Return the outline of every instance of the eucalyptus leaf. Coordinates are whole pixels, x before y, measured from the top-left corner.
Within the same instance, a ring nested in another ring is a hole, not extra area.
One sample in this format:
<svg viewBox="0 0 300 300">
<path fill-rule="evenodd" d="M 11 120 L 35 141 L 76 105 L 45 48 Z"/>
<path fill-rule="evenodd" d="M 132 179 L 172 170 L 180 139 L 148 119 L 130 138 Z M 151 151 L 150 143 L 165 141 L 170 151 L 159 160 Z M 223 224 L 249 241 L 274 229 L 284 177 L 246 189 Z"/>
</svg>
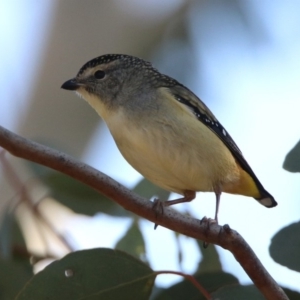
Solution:
<svg viewBox="0 0 300 300">
<path fill-rule="evenodd" d="M 140 259 L 145 262 L 147 261 L 146 257 L 145 242 L 137 221 L 134 221 L 129 228 L 122 238 L 118 241 L 115 247 L 116 249 L 121 250 L 127 253 L 132 255 L 137 258 Z"/>
<path fill-rule="evenodd" d="M 291 149 L 289 153 L 286 156 L 285 160 L 283 164 L 283 168 L 288 171 L 293 172 L 300 172 L 300 139 L 296 145 L 295 145 L 293 149 Z"/>
<path fill-rule="evenodd" d="M 123 217 L 131 217 L 133 214 L 114 202 L 90 187 L 68 176 L 37 164 L 31 163 L 28 165 L 36 175 L 51 191 L 51 195 L 61 203 L 78 213 L 93 216 L 98 212 L 102 212 L 112 216 Z"/>
<path fill-rule="evenodd" d="M 3 212 L 3 216 L 1 220 L 2 221 L 0 225 L 0 251 L 2 258 L 3 258 L 7 259 L 11 257 L 12 243 L 12 231 L 14 219 L 14 215 L 13 212 L 8 209 L 7 209 Z"/>
<path fill-rule="evenodd" d="M 299 240 L 300 232 L 300 222 L 291 224 L 285 227 L 275 234 L 271 241 L 271 244 L 269 249 L 271 257 L 278 263 L 291 269 L 300 272 L 300 238 Z"/>
<path fill-rule="evenodd" d="M 15 299 L 15 297 L 25 284 L 26 282 L 30 280 L 33 276 L 32 268 L 29 261 L 25 261 L 17 260 L 19 261 L 6 260 L 0 259 L 0 300 L 8 300 Z"/>
<path fill-rule="evenodd" d="M 150 199 L 153 197 L 156 197 L 163 201 L 168 199 L 170 195 L 170 192 L 163 189 L 154 184 L 148 180 L 144 178 L 135 186 L 136 187 L 132 190 L 136 193 L 145 198 Z"/>
<path fill-rule="evenodd" d="M 254 300 L 252 299 L 259 300 L 265 300 L 265 298 L 257 288 L 253 285 L 244 286 L 240 285 L 232 285 L 234 286 L 229 286 L 223 287 L 216 291 L 216 292 L 212 293 L 212 299 L 217 300 L 221 299 L 224 300 L 240 299 L 247 300 Z"/>
<path fill-rule="evenodd" d="M 53 172 L 44 178 L 44 182 L 51 190 L 53 197 L 58 200 L 63 204 L 67 206 L 77 212 L 88 215 L 93 215 L 98 212 L 102 212 L 113 216 L 124 217 L 132 216 L 132 214 L 124 209 L 113 201 L 102 195 L 100 193 L 86 185 L 76 180 L 61 173 Z"/>
<path fill-rule="evenodd" d="M 289 300 L 299 300 L 300 298 L 300 293 L 289 289 L 287 288 L 283 288 L 283 290 L 286 294 L 287 295 Z"/>
<path fill-rule="evenodd" d="M 121 251 L 103 248 L 84 250 L 69 254 L 60 260 L 54 262 L 37 274 L 30 280 L 19 294 L 16 300 L 26 300 L 39 299 L 56 300 L 75 299 L 104 300 L 127 300 L 138 299 L 145 300 L 149 298 L 156 275 L 147 265 L 127 254 Z"/>
<path fill-rule="evenodd" d="M 3 213 L 2 223 L 1 221 L 0 230 L 0 249 L 1 257 L 5 259 L 9 259 L 13 257 L 17 258 L 18 254 L 17 253 L 13 253 L 13 249 L 17 247 L 19 248 L 26 249 L 26 245 L 22 234 L 19 227 L 18 223 L 16 222 L 14 212 L 8 209 Z"/>
<path fill-rule="evenodd" d="M 222 272 L 222 266 L 219 255 L 218 253 L 215 245 L 211 244 L 206 248 L 204 248 L 203 243 L 203 241 L 197 240 L 196 241 L 197 243 L 199 248 L 202 255 L 202 257 L 197 270 L 196 273 L 218 272 Z"/>
</svg>

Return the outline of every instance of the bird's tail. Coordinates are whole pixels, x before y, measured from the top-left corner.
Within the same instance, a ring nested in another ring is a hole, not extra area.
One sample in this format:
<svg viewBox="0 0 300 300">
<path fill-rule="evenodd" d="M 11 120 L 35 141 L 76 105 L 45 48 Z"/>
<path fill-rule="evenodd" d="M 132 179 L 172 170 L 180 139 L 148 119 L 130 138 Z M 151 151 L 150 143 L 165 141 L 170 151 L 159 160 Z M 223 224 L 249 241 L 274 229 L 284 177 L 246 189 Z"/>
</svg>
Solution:
<svg viewBox="0 0 300 300">
<path fill-rule="evenodd" d="M 257 198 L 255 198 L 258 202 L 266 207 L 271 208 L 277 206 L 277 203 L 272 195 L 268 193 L 265 189 L 261 189 L 259 190 L 261 197 Z"/>
</svg>

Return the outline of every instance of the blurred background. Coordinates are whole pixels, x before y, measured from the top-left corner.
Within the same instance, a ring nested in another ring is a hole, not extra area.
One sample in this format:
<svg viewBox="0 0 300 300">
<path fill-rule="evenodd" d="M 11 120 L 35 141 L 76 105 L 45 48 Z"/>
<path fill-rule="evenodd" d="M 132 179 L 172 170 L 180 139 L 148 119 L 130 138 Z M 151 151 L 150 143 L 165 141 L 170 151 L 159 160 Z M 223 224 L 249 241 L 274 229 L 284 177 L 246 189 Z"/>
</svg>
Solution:
<svg viewBox="0 0 300 300">
<path fill-rule="evenodd" d="M 92 58 L 109 53 L 122 53 L 137 56 L 150 61 L 162 72 L 173 77 L 188 87 L 207 104 L 234 139 L 265 188 L 274 196 L 279 205 L 272 209 L 267 209 L 252 199 L 240 196 L 222 195 L 219 217 L 219 224 L 228 224 L 245 238 L 269 272 L 281 285 L 300 291 L 300 275 L 272 261 L 268 250 L 272 236 L 281 228 L 299 220 L 299 176 L 283 170 L 282 165 L 286 155 L 299 140 L 300 54 L 300 2 L 296 0 L 285 1 L 233 0 L 222 1 L 154 0 L 73 1 L 35 0 L 21 1 L 0 1 L 0 81 L 1 87 L 0 110 L 0 125 L 21 135 L 63 151 L 93 166 L 131 189 L 143 178 L 127 164 L 118 151 L 105 125 L 94 111 L 81 99 L 74 94 L 59 88 L 63 82 L 75 76 L 81 66 Z M 95 247 L 114 247 L 130 226 L 132 219 L 128 217 L 117 217 L 99 212 L 90 217 L 59 204 L 56 199 L 48 198 L 39 206 L 42 213 L 60 235 L 67 239 L 66 245 L 46 228 L 39 227 L 30 209 L 20 203 L 19 189 L 8 181 L 7 171 L 2 164 L 0 178 L 1 197 L 0 206 L 2 221 L 12 209 L 12 202 L 17 208 L 17 218 L 29 250 L 35 253 L 51 252 L 58 256 L 64 255 L 70 250 L 67 245 L 71 245 L 72 250 Z M 154 231 L 152 223 L 146 220 L 138 220 L 145 242 L 147 259 L 154 270 L 182 270 L 188 273 L 194 272 L 201 257 L 194 240 L 183 236 L 177 237 L 167 229 L 160 227 Z M 5 158 L 15 171 L 22 185 L 26 185 L 35 202 L 48 195 L 48 189 L 23 161 L 6 154 Z M 215 200 L 213 193 L 198 193 L 197 199 L 191 203 L 179 205 L 175 208 L 198 218 L 214 216 Z M 229 252 L 217 247 L 224 270 L 237 276 L 244 285 L 251 281 Z M 167 286 L 181 279 L 170 275 L 159 276 L 156 283 L 161 286 Z M 183 256 L 178 260 L 178 248 Z M 172 194 L 171 199 L 177 198 Z"/>
</svg>

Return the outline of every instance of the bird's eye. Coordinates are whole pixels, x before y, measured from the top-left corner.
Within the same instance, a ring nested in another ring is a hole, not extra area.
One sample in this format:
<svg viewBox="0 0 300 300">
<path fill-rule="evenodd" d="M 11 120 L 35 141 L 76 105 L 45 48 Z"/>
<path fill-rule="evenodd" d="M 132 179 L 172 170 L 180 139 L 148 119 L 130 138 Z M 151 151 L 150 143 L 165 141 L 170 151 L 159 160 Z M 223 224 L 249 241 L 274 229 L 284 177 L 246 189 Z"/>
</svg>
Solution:
<svg viewBox="0 0 300 300">
<path fill-rule="evenodd" d="M 97 79 L 103 79 L 105 76 L 106 75 L 104 71 L 100 70 L 99 70 L 94 73 L 94 77 Z"/>
</svg>

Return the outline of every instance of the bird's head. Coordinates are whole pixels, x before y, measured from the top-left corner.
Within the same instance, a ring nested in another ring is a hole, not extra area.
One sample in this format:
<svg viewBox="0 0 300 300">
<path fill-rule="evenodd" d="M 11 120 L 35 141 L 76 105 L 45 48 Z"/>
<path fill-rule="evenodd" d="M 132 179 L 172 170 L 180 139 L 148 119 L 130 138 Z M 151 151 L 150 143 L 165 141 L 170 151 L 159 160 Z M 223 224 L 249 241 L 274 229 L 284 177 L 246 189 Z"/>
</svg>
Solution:
<svg viewBox="0 0 300 300">
<path fill-rule="evenodd" d="M 81 96 L 91 104 L 91 100 L 96 98 L 110 107 L 124 103 L 143 94 L 151 95 L 151 91 L 163 84 L 167 76 L 160 74 L 157 70 L 152 67 L 151 63 L 132 56 L 119 54 L 106 54 L 91 60 L 84 65 L 79 71 L 75 78 L 68 80 L 61 86 L 63 89 L 76 91 Z"/>
</svg>

